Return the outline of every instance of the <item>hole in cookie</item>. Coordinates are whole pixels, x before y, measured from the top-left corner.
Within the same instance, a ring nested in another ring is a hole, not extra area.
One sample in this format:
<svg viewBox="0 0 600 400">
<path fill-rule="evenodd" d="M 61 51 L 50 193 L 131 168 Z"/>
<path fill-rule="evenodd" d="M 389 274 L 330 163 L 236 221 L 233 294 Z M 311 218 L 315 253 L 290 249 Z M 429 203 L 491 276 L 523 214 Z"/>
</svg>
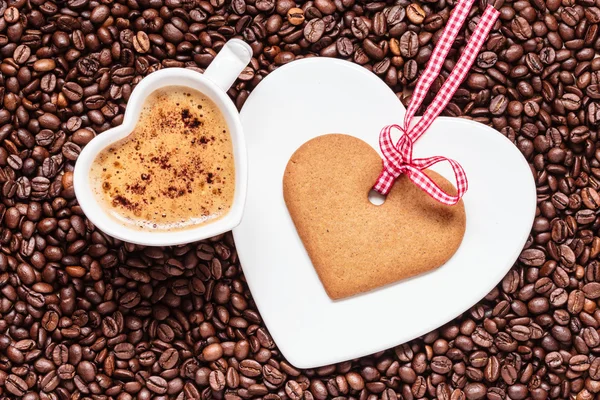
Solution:
<svg viewBox="0 0 600 400">
<path fill-rule="evenodd" d="M 371 204 L 378 206 L 382 205 L 385 202 L 386 196 L 383 195 L 379 193 L 373 189 L 371 189 L 368 194 L 368 198 Z"/>
</svg>

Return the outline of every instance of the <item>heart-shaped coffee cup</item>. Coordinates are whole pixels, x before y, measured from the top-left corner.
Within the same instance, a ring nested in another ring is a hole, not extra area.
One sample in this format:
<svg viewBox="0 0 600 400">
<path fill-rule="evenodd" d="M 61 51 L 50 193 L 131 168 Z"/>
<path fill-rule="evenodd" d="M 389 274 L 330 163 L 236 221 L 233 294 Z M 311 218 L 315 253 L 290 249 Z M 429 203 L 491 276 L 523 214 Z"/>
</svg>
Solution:
<svg viewBox="0 0 600 400">
<path fill-rule="evenodd" d="M 129 99 L 123 121 L 121 125 L 103 132 L 88 143 L 79 156 L 74 170 L 74 189 L 79 204 L 86 215 L 98 228 L 109 235 L 128 242 L 152 246 L 175 245 L 200 240 L 226 232 L 238 225 L 241 219 L 245 200 L 247 180 L 247 171 L 246 146 L 238 111 L 226 92 L 249 62 L 252 56 L 252 50 L 249 45 L 239 39 L 232 39 L 226 43 L 203 74 L 189 69 L 177 68 L 163 69 L 150 74 L 137 84 Z M 90 170 L 95 159 L 101 151 L 132 133 L 138 121 L 141 109 L 147 97 L 158 89 L 171 86 L 183 86 L 196 90 L 207 96 L 220 110 L 229 129 L 233 150 L 235 173 L 235 191 L 230 211 L 220 219 L 184 230 L 174 231 L 147 231 L 137 230 L 119 222 L 109 214 L 92 189 L 90 178 Z"/>
<path fill-rule="evenodd" d="M 241 111 L 241 118 L 248 141 L 249 174 L 247 199 L 242 222 L 234 230 L 237 251 L 249 286 L 262 317 L 280 351 L 295 367 L 310 368 L 335 363 L 384 350 L 424 334 L 456 317 L 485 296 L 505 275 L 519 255 L 529 234 L 536 210 L 536 192 L 533 176 L 527 162 L 514 144 L 494 129 L 463 118 L 440 117 L 414 145 L 414 158 L 441 155 L 458 161 L 465 169 L 469 182 L 469 189 L 463 198 L 467 223 L 464 238 L 458 250 L 450 260 L 436 270 L 352 297 L 336 301 L 328 297 L 295 228 L 285 203 L 283 193 L 283 176 L 290 157 L 302 145 L 315 137 L 334 132 L 356 136 L 379 152 L 378 137 L 383 126 L 402 122 L 405 110 L 393 91 L 378 77 L 362 67 L 338 59 L 312 58 L 292 62 L 270 73 L 252 92 Z M 454 177 L 451 168 L 442 163 L 431 168 L 453 183 Z"/>
</svg>

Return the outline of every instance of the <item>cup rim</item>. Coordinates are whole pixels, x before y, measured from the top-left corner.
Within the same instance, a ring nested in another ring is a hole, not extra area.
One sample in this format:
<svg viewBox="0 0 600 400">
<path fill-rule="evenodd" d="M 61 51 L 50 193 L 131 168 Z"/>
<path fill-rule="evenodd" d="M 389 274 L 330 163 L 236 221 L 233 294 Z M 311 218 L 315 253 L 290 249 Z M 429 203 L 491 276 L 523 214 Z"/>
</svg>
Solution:
<svg viewBox="0 0 600 400">
<path fill-rule="evenodd" d="M 75 165 L 73 180 L 75 194 L 79 204 L 87 218 L 99 229 L 112 237 L 135 244 L 154 246 L 180 245 L 209 238 L 231 230 L 241 222 L 246 196 L 247 174 L 247 161 L 246 146 L 241 121 L 236 107 L 226 93 L 207 77 L 200 73 L 187 68 L 169 68 L 156 71 L 141 80 L 134 89 L 129 99 L 122 124 L 105 131 L 89 142 L 82 150 Z M 160 88 L 170 86 L 188 86 L 203 93 L 216 103 L 228 123 L 234 155 L 235 177 L 235 189 L 233 201 L 229 212 L 219 219 L 192 228 L 173 231 L 147 231 L 137 230 L 126 226 L 116 220 L 100 205 L 97 197 L 93 192 L 89 176 L 90 168 L 99 152 L 111 144 L 130 135 L 137 124 L 138 119 L 142 106 L 148 95 Z"/>
</svg>

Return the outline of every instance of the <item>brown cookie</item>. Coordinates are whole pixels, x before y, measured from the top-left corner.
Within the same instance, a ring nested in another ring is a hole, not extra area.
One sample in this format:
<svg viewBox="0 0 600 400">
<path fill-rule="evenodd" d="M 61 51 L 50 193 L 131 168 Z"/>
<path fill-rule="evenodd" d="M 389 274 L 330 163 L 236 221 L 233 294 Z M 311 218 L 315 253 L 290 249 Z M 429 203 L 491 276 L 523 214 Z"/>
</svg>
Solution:
<svg viewBox="0 0 600 400">
<path fill-rule="evenodd" d="M 368 194 L 382 169 L 382 160 L 373 148 L 358 138 L 341 134 L 328 134 L 308 141 L 293 154 L 285 170 L 283 182 L 285 202 L 301 239 L 329 297 L 339 299 L 363 292 L 437 268 L 449 260 L 459 247 L 465 231 L 466 218 L 463 201 L 454 206 L 444 205 L 434 200 L 405 176 L 401 176 L 395 183 L 384 204 L 377 206 L 368 201 Z M 428 170 L 427 174 L 446 191 L 456 193 L 453 185 L 439 174 Z"/>
</svg>

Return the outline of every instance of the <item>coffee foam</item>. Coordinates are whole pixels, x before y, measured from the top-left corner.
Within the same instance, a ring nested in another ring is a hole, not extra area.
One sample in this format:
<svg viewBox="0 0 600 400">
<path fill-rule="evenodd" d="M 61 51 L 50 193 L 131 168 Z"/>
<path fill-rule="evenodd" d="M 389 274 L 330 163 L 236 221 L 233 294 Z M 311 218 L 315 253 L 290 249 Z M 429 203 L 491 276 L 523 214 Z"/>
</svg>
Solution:
<svg viewBox="0 0 600 400">
<path fill-rule="evenodd" d="M 111 215 L 123 223 L 142 230 L 157 230 L 170 231 L 190 228 L 220 218 L 228 212 L 232 204 L 235 187 L 235 171 L 232 145 L 228 127 L 222 114 L 216 105 L 203 94 L 185 87 L 173 86 L 153 92 L 145 101 L 137 125 L 129 136 L 113 144 L 98 155 L 90 170 L 93 189 Z"/>
</svg>

